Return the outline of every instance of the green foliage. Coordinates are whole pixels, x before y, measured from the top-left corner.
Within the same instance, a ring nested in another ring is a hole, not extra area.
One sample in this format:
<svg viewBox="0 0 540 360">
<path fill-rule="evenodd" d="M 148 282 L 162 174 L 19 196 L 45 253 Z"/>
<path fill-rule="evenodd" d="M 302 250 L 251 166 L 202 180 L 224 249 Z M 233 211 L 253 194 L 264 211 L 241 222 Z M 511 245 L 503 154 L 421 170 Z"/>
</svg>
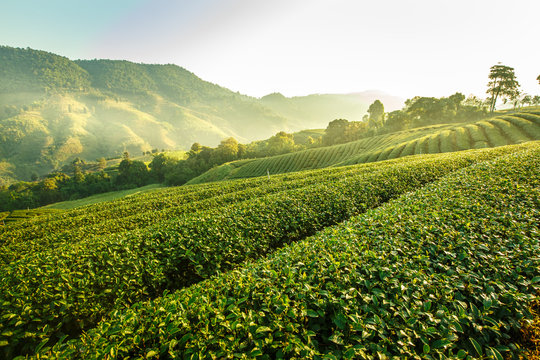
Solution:
<svg viewBox="0 0 540 360">
<path fill-rule="evenodd" d="M 149 183 L 151 179 L 149 174 L 148 168 L 144 162 L 135 160 L 132 160 L 127 157 L 122 160 L 119 165 L 118 170 L 118 174 L 115 180 L 117 185 L 121 185 L 135 187 L 135 186 L 140 187 Z"/>
<path fill-rule="evenodd" d="M 245 142 L 270 136 L 284 128 L 300 129 L 302 126 L 269 110 L 257 99 L 241 95 L 202 80 L 190 72 L 175 65 L 157 65 L 137 64 L 125 61 L 99 60 L 72 61 L 54 54 L 28 49 L 0 47 L 0 94 L 0 160 L 10 166 L 0 166 L 0 179 L 7 184 L 19 180 L 29 181 L 34 173 L 40 177 L 67 164 L 77 157 L 85 160 L 118 156 L 124 149 L 139 154 L 157 148 L 187 149 L 195 140 L 215 146 L 223 139 L 232 136 Z"/>
<path fill-rule="evenodd" d="M 472 105 L 463 104 L 465 97 L 462 93 L 457 93 L 446 98 L 420 97 L 416 97 L 409 99 L 405 102 L 405 108 L 401 111 L 404 113 L 401 118 L 395 114 L 395 119 L 391 122 L 391 126 L 396 127 L 399 123 L 403 126 L 409 123 L 411 127 L 416 127 L 443 123 L 447 123 L 461 121 L 475 120 L 487 116 L 483 105 L 476 104 Z"/>
<path fill-rule="evenodd" d="M 350 122 L 345 119 L 337 119 L 330 122 L 327 127 L 323 136 L 322 141 L 324 145 L 331 145 L 343 143 L 352 141 L 360 138 L 364 136 L 367 128 L 367 124 L 360 122 Z"/>
<path fill-rule="evenodd" d="M 59 210 L 55 209 L 31 209 L 29 210 L 18 210 L 3 212 L 0 213 L 0 226 L 4 226 L 8 228 L 15 223 L 23 222 L 24 224 L 29 219 L 34 219 L 32 218 L 53 214 L 57 214 Z"/>
<path fill-rule="evenodd" d="M 299 144 L 295 144 L 295 134 L 291 134 L 281 131 L 266 140 L 253 142 L 248 144 L 239 144 L 237 140 L 231 137 L 222 140 L 216 148 L 212 148 L 207 146 L 203 146 L 198 143 L 194 143 L 188 153 L 188 158 L 184 160 L 173 159 L 164 155 L 156 157 L 150 165 L 154 176 L 161 181 L 165 181 L 168 185 L 181 185 L 202 174 L 210 169 L 225 163 L 218 171 L 221 175 L 218 179 L 223 177 L 234 167 L 230 167 L 227 163 L 240 159 L 272 156 L 277 154 L 288 153 L 314 146 L 314 140 L 310 144 L 307 140 L 304 145 Z M 319 133 L 316 131 L 305 131 L 309 133 Z M 297 136 L 301 140 L 303 135 Z"/>
<path fill-rule="evenodd" d="M 391 132 L 400 131 L 411 127 L 411 119 L 406 112 L 398 110 L 389 113 L 384 124 L 386 131 Z"/>
<path fill-rule="evenodd" d="M 21 247 L 8 246 L 3 248 L 2 254 L 20 254 L 17 260 L 4 263 L 0 280 L 0 311 L 10 319 L 1 325 L 0 333 L 9 344 L 4 350 L 8 353 L 29 351 L 44 338 L 54 342 L 64 334 L 77 335 L 81 330 L 88 329 L 110 310 L 148 298 L 160 295 L 164 290 L 182 287 L 235 267 L 246 259 L 256 259 L 279 247 L 312 234 L 326 226 L 334 224 L 366 210 L 471 163 L 516 149 L 509 148 L 497 150 L 437 157 L 415 158 L 351 168 L 345 177 L 341 169 L 332 170 L 341 173 L 328 182 L 330 170 L 320 171 L 309 177 L 309 182 L 298 188 L 295 182 L 303 178 L 298 175 L 292 183 L 293 189 L 276 192 L 283 188 L 282 184 L 274 185 L 266 179 L 251 180 L 258 184 L 266 181 L 267 185 L 247 193 L 233 193 L 218 206 L 219 202 L 209 199 L 206 210 L 191 213 L 185 208 L 167 220 L 132 232 L 82 238 L 77 242 L 64 240 L 72 238 L 69 233 L 59 234 L 58 238 L 44 247 L 40 243 L 50 241 L 49 231 L 45 229 L 43 237 L 32 243 L 24 236 L 20 237 Z M 221 183 L 210 186 L 186 187 L 195 197 L 200 190 L 210 195 L 220 191 Z M 141 206 L 152 206 L 148 202 L 141 200 L 154 193 L 134 201 Z M 272 193 L 264 195 L 265 188 L 273 186 Z M 69 212 L 60 215 L 69 222 Z M 79 225 L 74 222 L 72 230 L 76 233 Z M 93 212 L 79 210 L 82 216 Z M 188 205 L 204 207 L 203 203 Z M 106 213 L 97 216 L 107 217 Z M 113 223 L 110 228 L 117 229 Z M 178 200 L 171 198 L 178 205 Z"/>
<path fill-rule="evenodd" d="M 85 174 L 77 167 L 75 167 L 74 173 L 71 177 L 66 174 L 58 172 L 50 174 L 45 178 L 39 181 L 33 182 L 21 182 L 15 183 L 7 187 L 0 187 L 0 211 L 10 211 L 18 209 L 33 208 L 61 201 L 71 200 L 103 192 L 111 191 L 113 187 L 110 176 L 104 172 L 97 172 Z"/>
<path fill-rule="evenodd" d="M 493 113 L 495 108 L 498 97 L 502 98 L 505 102 L 509 100 L 513 100 L 517 98 L 519 94 L 519 84 L 516 79 L 514 68 L 503 65 L 493 65 L 490 69 L 488 88 L 486 92 L 491 96 L 490 103 L 490 112 Z"/>
<path fill-rule="evenodd" d="M 51 53 L 36 50 L 15 48 L 4 46 L 0 46 L 0 62 L 2 65 L 0 68 L 0 93 L 7 93 L 21 91 L 43 91 L 47 90 L 58 91 L 73 89 L 77 90 L 86 89 L 90 86 L 89 76 L 87 72 L 68 59 Z"/>
<path fill-rule="evenodd" d="M 521 151 L 489 161 L 481 162 L 451 174 L 423 188 L 283 249 L 267 258 L 151 301 L 113 312 L 78 340 L 54 348 L 48 353 L 51 357 L 74 358 L 100 358 L 104 356 L 141 358 L 150 355 L 166 358 L 222 358 L 235 354 L 257 358 L 479 358 L 485 355 L 496 358 L 517 356 L 519 349 L 513 337 L 522 320 L 530 317 L 527 305 L 539 292 L 538 259 L 540 212 L 538 201 L 540 182 L 540 151 L 537 143 Z M 450 161 L 458 155 L 439 156 Z"/>
<path fill-rule="evenodd" d="M 276 155 L 293 152 L 295 148 L 294 136 L 281 131 L 276 134 L 269 139 L 267 143 L 268 149 L 267 151 L 268 155 Z"/>
<path fill-rule="evenodd" d="M 437 124 L 461 122 L 481 119 L 487 115 L 483 103 L 479 104 L 471 99 L 464 103 L 465 97 L 460 92 L 446 98 L 420 97 L 415 97 L 406 101 L 404 109 L 395 111 L 385 115 L 383 105 L 378 99 L 368 108 L 369 116 L 365 116 L 364 121 L 360 122 L 356 121 L 350 122 L 344 119 L 338 119 L 329 123 L 323 138 L 323 145 L 330 145 L 348 142 L 379 134 L 385 134 L 413 128 L 423 127 Z"/>
<path fill-rule="evenodd" d="M 123 190 L 118 190 L 95 194 L 90 196 L 79 199 L 62 201 L 62 202 L 55 203 L 39 208 L 42 209 L 48 209 L 69 210 L 85 206 L 90 205 L 111 201 L 128 196 L 132 196 L 135 194 L 137 194 L 149 192 L 155 189 L 163 188 L 163 185 L 159 184 L 152 184 L 138 188 Z"/>
<path fill-rule="evenodd" d="M 381 124 L 384 119 L 384 107 L 380 100 L 376 100 L 369 106 L 368 110 L 369 116 L 369 120 L 373 122 L 375 124 Z"/>
<path fill-rule="evenodd" d="M 177 217 L 178 215 L 230 205 L 231 203 L 248 200 L 256 197 L 291 189 L 300 188 L 316 183 L 321 175 L 329 181 L 358 174 L 353 168 L 324 169 L 314 173 L 301 173 L 273 177 L 270 185 L 266 179 L 258 179 L 202 185 L 194 187 L 171 188 L 153 193 L 138 194 L 131 197 L 78 209 L 63 213 L 53 218 L 39 219 L 0 231 L 0 243 L 2 247 L 0 254 L 1 263 L 8 263 L 25 255 L 69 240 L 72 244 L 82 240 L 88 240 L 97 236 L 154 226 L 161 222 Z M 372 167 L 379 167 L 378 163 L 368 166 L 363 166 L 361 171 L 369 171 Z"/>
</svg>

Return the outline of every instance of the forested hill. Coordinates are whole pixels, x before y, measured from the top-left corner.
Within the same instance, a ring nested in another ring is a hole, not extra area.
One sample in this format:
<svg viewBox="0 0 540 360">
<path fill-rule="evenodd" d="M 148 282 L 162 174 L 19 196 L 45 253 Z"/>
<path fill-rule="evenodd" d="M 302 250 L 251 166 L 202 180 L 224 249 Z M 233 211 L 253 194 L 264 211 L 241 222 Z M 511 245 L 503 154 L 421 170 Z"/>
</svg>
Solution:
<svg viewBox="0 0 540 360">
<path fill-rule="evenodd" d="M 294 131 L 310 128 L 323 128 L 333 119 L 346 117 L 351 120 L 359 120 L 365 113 L 371 99 L 364 96 L 351 97 L 347 95 L 325 96 L 322 108 L 311 108 L 318 98 L 285 98 L 286 104 L 245 96 L 202 80 L 192 73 L 176 65 L 160 65 L 138 64 L 126 61 L 98 60 L 73 60 L 43 51 L 0 46 L 0 183 L 8 183 L 14 180 L 29 180 L 32 175 L 42 175 L 77 157 L 87 160 L 121 155 L 126 150 L 134 154 L 153 149 L 187 149 L 195 141 L 212 147 L 223 139 L 231 136 L 242 142 L 267 138 L 279 131 Z"/>
</svg>

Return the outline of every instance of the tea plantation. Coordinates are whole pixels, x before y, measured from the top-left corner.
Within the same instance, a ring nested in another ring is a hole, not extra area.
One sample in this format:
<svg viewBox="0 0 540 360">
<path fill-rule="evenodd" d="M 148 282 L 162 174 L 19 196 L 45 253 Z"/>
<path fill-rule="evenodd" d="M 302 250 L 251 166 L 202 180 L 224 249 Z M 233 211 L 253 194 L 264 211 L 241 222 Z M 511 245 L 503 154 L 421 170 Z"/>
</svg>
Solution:
<svg viewBox="0 0 540 360">
<path fill-rule="evenodd" d="M 386 161 L 248 179 L 163 189 L 12 223 L 0 229 L 0 357 L 13 358 L 20 355 L 41 358 L 330 358 L 501 358 L 518 354 L 521 346 L 517 336 L 540 289 L 540 142 L 450 153 L 401 157 Z M 490 124 L 511 120 L 500 118 L 485 121 Z"/>
<path fill-rule="evenodd" d="M 480 121 L 450 125 L 438 125 L 371 137 L 348 143 L 328 147 L 318 148 L 266 158 L 232 162 L 213 169 L 190 181 L 191 184 L 228 179 L 234 179 L 282 173 L 335 166 L 339 166 L 386 160 L 416 154 L 429 154 L 491 147 L 515 144 L 532 140 L 540 140 L 540 110 L 533 110 L 509 113 Z"/>
</svg>

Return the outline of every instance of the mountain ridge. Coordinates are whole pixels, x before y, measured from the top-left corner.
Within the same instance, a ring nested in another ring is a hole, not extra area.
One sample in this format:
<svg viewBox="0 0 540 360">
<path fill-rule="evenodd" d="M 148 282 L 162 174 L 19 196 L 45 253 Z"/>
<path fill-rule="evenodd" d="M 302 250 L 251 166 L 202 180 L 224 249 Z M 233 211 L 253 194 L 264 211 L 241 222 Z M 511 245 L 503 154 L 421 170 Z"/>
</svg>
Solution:
<svg viewBox="0 0 540 360">
<path fill-rule="evenodd" d="M 233 137 L 242 142 L 265 139 L 280 131 L 292 132 L 312 128 L 323 128 L 334 118 L 360 119 L 370 104 L 361 98 L 351 99 L 351 95 L 315 95 L 286 98 L 284 103 L 270 103 L 260 99 L 237 93 L 202 79 L 182 67 L 171 64 L 144 64 L 121 60 L 73 60 L 47 51 L 0 46 L 0 183 L 8 184 L 17 180 L 29 180 L 34 176 L 40 176 L 58 168 L 77 157 L 87 160 L 121 155 L 125 150 L 135 154 L 153 149 L 188 149 L 194 141 L 213 147 L 226 137 Z"/>
</svg>

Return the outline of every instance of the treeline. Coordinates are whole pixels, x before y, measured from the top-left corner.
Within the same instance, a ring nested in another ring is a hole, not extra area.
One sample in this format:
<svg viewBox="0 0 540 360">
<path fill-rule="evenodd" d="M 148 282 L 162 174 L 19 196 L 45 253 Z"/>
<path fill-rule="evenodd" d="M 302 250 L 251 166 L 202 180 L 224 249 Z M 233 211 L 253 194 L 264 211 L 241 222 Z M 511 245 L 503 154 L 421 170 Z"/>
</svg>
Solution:
<svg viewBox="0 0 540 360">
<path fill-rule="evenodd" d="M 43 51 L 28 49 L 14 48 L 6 46 L 0 46 L 0 77 L 2 80 L 0 83 L 0 92 L 27 91 L 45 90 L 66 89 L 85 89 L 90 87 L 90 81 L 88 73 L 76 64 L 67 58 Z"/>
<path fill-rule="evenodd" d="M 180 185 L 216 166 L 234 160 L 259 157 L 271 156 L 299 150 L 312 146 L 318 146 L 319 142 L 310 137 L 303 143 L 295 143 L 294 136 L 283 131 L 266 140 L 253 142 L 249 144 L 239 144 L 235 138 L 227 138 L 214 148 L 194 143 L 185 160 L 180 160 L 174 157 L 168 156 L 166 152 L 159 153 L 152 151 L 153 159 L 148 165 L 143 161 L 131 159 L 129 153 L 125 152 L 121 161 L 116 171 L 105 171 L 106 163 L 105 159 L 101 159 L 96 163 L 86 163 L 78 158 L 58 171 L 50 174 L 39 180 L 35 176 L 32 182 L 20 182 L 7 186 L 0 186 L 0 211 L 10 211 L 19 209 L 34 208 L 57 202 L 77 199 L 105 192 L 139 187 L 153 183 L 165 183 L 169 185 Z"/>
<path fill-rule="evenodd" d="M 50 174 L 40 181 L 28 182 L 20 182 L 7 186 L 0 187 L 0 211 L 10 211 L 20 209 L 33 208 L 57 202 L 81 198 L 100 193 L 111 191 L 116 189 L 115 183 L 109 174 L 104 172 L 84 173 L 78 171 L 74 176 L 70 176 L 64 173 L 58 172 Z"/>
<path fill-rule="evenodd" d="M 0 186 L 0 211 L 10 211 L 19 209 L 34 208 L 57 202 L 82 198 L 96 194 L 117 190 L 127 189 L 145 185 L 150 183 L 157 182 L 144 162 L 131 160 L 126 152 L 122 161 L 118 167 L 118 171 L 105 171 L 106 161 L 103 157 L 94 163 L 88 163 L 78 158 L 58 171 L 52 173 L 39 180 L 36 175 L 32 176 L 32 182 L 20 182 L 7 186 Z"/>
<path fill-rule="evenodd" d="M 369 106 L 368 113 L 361 121 L 349 121 L 345 119 L 337 119 L 329 123 L 322 140 L 322 145 L 333 145 L 352 141 L 371 136 L 383 134 L 420 127 L 444 123 L 462 122 L 480 119 L 489 116 L 487 103 L 473 96 L 466 99 L 462 93 L 457 93 L 448 97 L 437 98 L 433 97 L 415 97 L 406 101 L 405 106 L 402 110 L 385 113 L 383 104 L 378 100 Z"/>
<path fill-rule="evenodd" d="M 235 139 L 231 137 L 224 140 L 215 148 L 200 145 L 199 143 L 194 143 L 187 155 L 187 159 L 183 160 L 179 160 L 168 157 L 163 153 L 154 156 L 153 160 L 149 165 L 152 172 L 160 182 L 163 182 L 169 185 L 180 185 L 216 166 L 232 161 L 236 160 L 265 157 L 288 153 L 318 146 L 321 144 L 321 139 L 308 136 L 304 142 L 295 141 L 294 135 L 281 131 L 265 141 L 256 141 L 249 144 L 241 144 Z"/>
</svg>

